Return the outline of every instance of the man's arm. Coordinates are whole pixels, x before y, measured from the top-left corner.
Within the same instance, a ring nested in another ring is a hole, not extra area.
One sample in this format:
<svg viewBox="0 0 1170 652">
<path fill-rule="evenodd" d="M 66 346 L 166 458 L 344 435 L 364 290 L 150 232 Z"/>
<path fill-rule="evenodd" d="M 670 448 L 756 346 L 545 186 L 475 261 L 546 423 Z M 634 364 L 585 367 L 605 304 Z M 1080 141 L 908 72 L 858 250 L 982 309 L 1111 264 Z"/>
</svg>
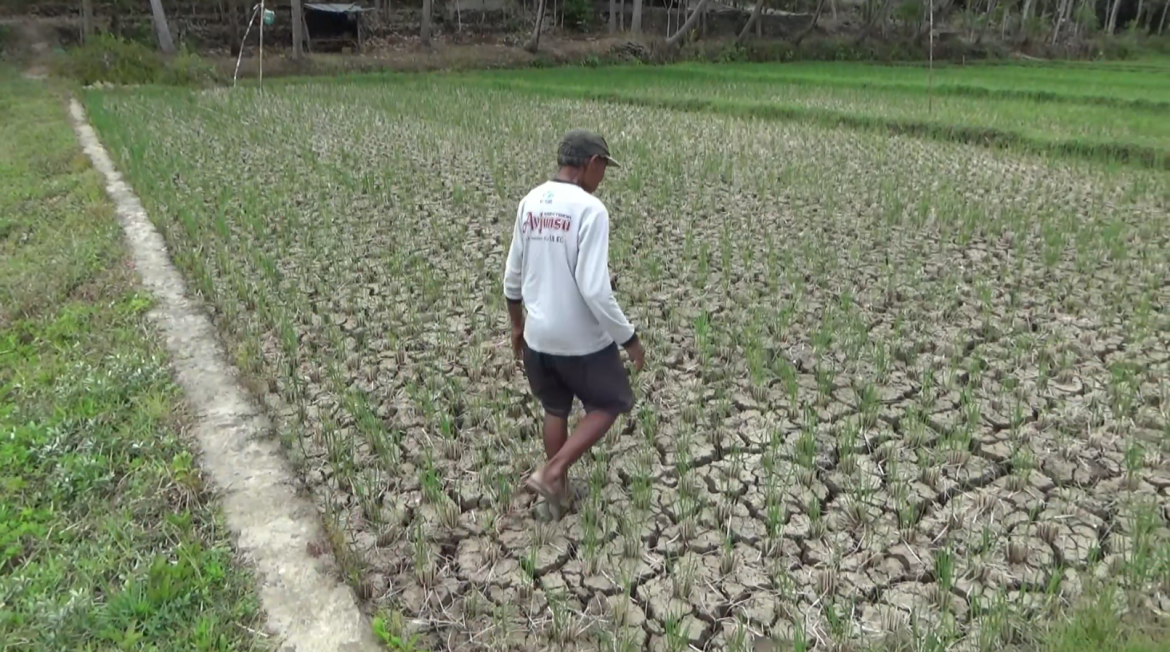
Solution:
<svg viewBox="0 0 1170 652">
<path fill-rule="evenodd" d="M 608 266 L 609 218 L 607 211 L 600 209 L 592 218 L 583 221 L 579 234 L 578 257 L 576 272 L 577 284 L 584 300 L 605 331 L 622 347 L 630 346 L 637 341 L 635 330 L 624 314 L 613 295 Z"/>
<path fill-rule="evenodd" d="M 506 264 L 504 279 L 504 290 L 511 327 L 511 339 L 514 352 L 518 357 L 521 352 L 519 348 L 523 341 L 524 321 L 524 315 L 522 303 L 523 267 L 523 257 L 524 249 L 520 231 L 521 217 L 523 209 L 522 204 L 518 211 L 514 226 L 512 240 Z"/>
<path fill-rule="evenodd" d="M 509 302 L 520 302 L 522 298 L 523 266 L 523 257 L 524 251 L 520 228 L 523 206 L 521 205 L 518 210 L 514 224 L 512 238 L 506 264 L 504 279 L 504 293 Z"/>
</svg>

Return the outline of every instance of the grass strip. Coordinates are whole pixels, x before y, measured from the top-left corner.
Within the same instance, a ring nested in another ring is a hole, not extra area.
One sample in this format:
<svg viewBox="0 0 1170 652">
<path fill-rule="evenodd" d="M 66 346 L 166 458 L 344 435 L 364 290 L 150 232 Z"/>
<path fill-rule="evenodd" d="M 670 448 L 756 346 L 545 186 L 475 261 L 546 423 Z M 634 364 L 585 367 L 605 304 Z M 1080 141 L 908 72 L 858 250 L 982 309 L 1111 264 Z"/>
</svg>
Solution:
<svg viewBox="0 0 1170 652">
<path fill-rule="evenodd" d="M 1040 89 L 1003 89 L 964 83 L 943 82 L 930 86 L 924 81 L 918 83 L 842 77 L 816 76 L 779 72 L 755 73 L 739 70 L 706 69 L 689 67 L 664 67 L 656 70 L 657 75 L 682 80 L 701 80 L 708 79 L 755 83 L 785 84 L 802 86 L 862 89 L 873 89 L 925 95 L 929 93 L 952 96 L 1017 100 L 1071 104 L 1083 104 L 1161 112 L 1170 110 L 1170 101 L 1141 98 L 1126 98 L 1113 96 L 1072 94 Z"/>
<path fill-rule="evenodd" d="M 863 129 L 1000 148 L 1009 148 L 1034 154 L 1055 154 L 1100 162 L 1129 164 L 1147 168 L 1170 170 L 1170 152 L 1159 148 L 1125 143 L 1063 139 L 1043 140 L 996 128 L 861 115 L 827 109 L 788 106 L 776 103 L 738 101 L 693 97 L 668 97 L 568 85 L 531 83 L 513 79 L 474 78 L 476 83 L 545 96 L 574 98 L 691 112 L 708 112 L 747 118 L 791 120 L 825 125 Z"/>
<path fill-rule="evenodd" d="M 269 649 L 260 634 L 261 614 L 248 571 L 235 564 L 228 531 L 195 462 L 192 447 L 184 434 L 184 402 L 146 315 L 152 300 L 139 288 L 122 243 L 122 233 L 98 173 L 92 169 L 76 143 L 61 97 L 40 83 L 20 79 L 14 71 L 0 68 L 0 649 L 53 652 L 64 650 L 202 650 L 237 651 Z"/>
</svg>

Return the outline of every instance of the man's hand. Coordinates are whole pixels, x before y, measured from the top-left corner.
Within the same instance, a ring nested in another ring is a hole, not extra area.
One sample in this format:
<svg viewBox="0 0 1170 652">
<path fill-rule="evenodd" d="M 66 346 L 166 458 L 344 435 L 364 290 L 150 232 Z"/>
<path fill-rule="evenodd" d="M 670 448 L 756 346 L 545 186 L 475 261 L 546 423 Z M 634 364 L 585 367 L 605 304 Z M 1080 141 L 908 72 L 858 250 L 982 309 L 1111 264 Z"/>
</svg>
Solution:
<svg viewBox="0 0 1170 652">
<path fill-rule="evenodd" d="M 523 328 L 517 329 L 513 327 L 510 338 L 512 349 L 516 360 L 523 360 L 524 332 Z"/>
<path fill-rule="evenodd" d="M 636 340 L 625 347 L 625 350 L 634 367 L 635 371 L 639 372 L 643 369 L 645 355 L 643 347 L 640 340 Z"/>
</svg>

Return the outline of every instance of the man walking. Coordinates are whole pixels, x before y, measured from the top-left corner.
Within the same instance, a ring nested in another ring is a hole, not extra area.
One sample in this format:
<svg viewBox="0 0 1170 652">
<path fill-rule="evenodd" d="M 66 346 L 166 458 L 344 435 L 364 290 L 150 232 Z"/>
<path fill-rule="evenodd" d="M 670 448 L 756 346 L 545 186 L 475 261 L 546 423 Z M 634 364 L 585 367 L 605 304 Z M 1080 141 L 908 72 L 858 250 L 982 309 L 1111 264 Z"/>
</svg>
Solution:
<svg viewBox="0 0 1170 652">
<path fill-rule="evenodd" d="M 638 371 L 644 365 L 644 352 L 636 334 L 613 296 L 608 267 L 609 215 L 603 203 L 593 195 L 610 165 L 616 167 L 604 138 L 584 130 L 572 130 L 563 137 L 558 152 L 559 171 L 553 179 L 531 190 L 519 205 L 503 285 L 512 327 L 511 340 L 514 353 L 522 361 L 532 392 L 540 399 L 545 415 L 542 429 L 547 463 L 528 478 L 527 487 L 541 495 L 559 513 L 568 495 L 567 469 L 607 433 L 619 415 L 631 410 L 635 399 L 617 347 L 624 348 Z M 568 431 L 568 418 L 575 396 L 587 411 L 570 438 Z"/>
</svg>

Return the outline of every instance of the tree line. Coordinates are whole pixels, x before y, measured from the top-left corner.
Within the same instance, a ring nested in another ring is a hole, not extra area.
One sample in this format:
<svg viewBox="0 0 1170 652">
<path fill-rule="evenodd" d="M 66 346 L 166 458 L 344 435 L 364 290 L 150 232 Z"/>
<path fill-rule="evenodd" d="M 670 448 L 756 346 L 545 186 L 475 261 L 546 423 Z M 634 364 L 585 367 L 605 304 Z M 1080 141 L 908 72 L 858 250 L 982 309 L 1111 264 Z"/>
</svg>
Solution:
<svg viewBox="0 0 1170 652">
<path fill-rule="evenodd" d="M 779 10 L 810 15 L 807 25 L 790 37 L 797 44 L 815 30 L 826 11 L 836 19 L 841 12 L 851 12 L 860 23 L 857 40 L 895 32 L 921 41 L 933 26 L 947 25 L 966 31 L 978 39 L 994 33 L 1004 40 L 1043 37 L 1055 44 L 1063 38 L 1073 38 L 1102 31 L 1111 34 L 1123 30 L 1150 35 L 1165 35 L 1170 0 L 722 0 L 722 4 L 751 11 L 736 40 L 760 36 L 759 23 L 765 10 Z M 260 3 L 249 5 L 254 0 L 148 0 L 151 20 L 159 49 L 168 53 L 176 51 L 165 5 L 176 11 L 203 11 L 208 16 L 231 22 L 236 30 L 240 21 L 252 17 Z M 607 30 L 611 35 L 622 32 L 641 37 L 645 3 L 679 8 L 686 17 L 676 29 L 665 37 L 666 45 L 674 45 L 687 37 L 713 4 L 709 0 L 633 0 L 628 28 L 625 24 L 625 0 L 609 0 Z M 532 26 L 525 48 L 533 53 L 539 50 L 541 36 L 548 25 L 548 0 L 510 0 L 509 9 L 531 16 Z M 292 57 L 303 57 L 303 0 L 288 0 L 279 3 L 267 2 L 266 7 L 285 6 L 291 10 Z M 421 0 L 419 36 L 425 46 L 433 41 L 434 0 Z M 146 9 L 142 0 L 108 0 L 101 8 L 109 14 L 140 12 Z M 79 0 L 83 34 L 88 37 L 96 32 L 94 0 Z M 371 0 L 376 20 L 389 14 L 391 0 Z M 60 7 L 62 3 L 13 0 L 31 10 L 41 5 Z M 591 11 L 593 0 L 578 0 L 588 3 Z"/>
</svg>

